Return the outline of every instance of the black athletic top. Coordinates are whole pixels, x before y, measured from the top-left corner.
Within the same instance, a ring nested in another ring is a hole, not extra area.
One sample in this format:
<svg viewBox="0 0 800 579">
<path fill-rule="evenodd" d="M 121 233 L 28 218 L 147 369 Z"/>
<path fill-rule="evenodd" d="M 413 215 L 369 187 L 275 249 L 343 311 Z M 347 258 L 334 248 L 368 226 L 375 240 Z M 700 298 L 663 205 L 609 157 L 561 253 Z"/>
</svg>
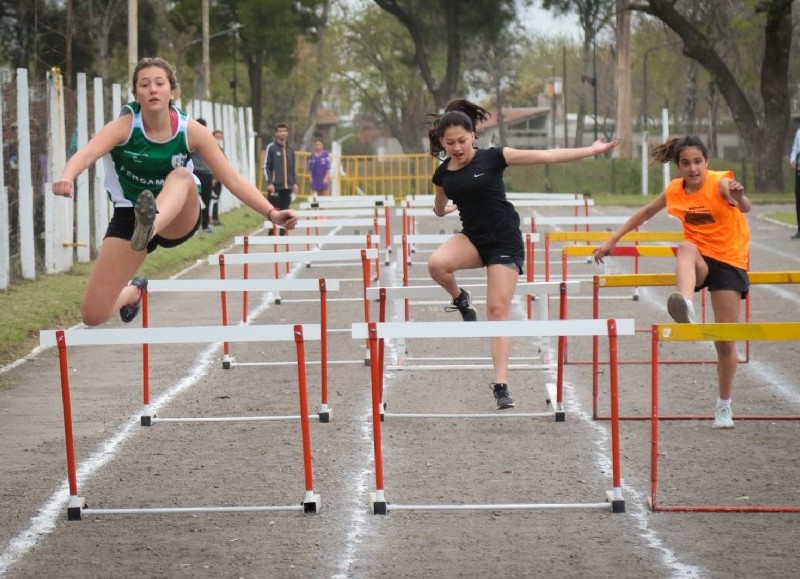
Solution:
<svg viewBox="0 0 800 579">
<path fill-rule="evenodd" d="M 487 149 L 476 149 L 474 159 L 465 167 L 455 170 L 448 170 L 449 158 L 437 167 L 432 178 L 434 184 L 443 188 L 445 195 L 458 206 L 463 232 L 478 249 L 489 247 L 513 251 L 525 251 L 520 230 L 520 218 L 513 205 L 507 200 L 503 180 L 503 173 L 507 165 L 501 148 L 492 147 Z"/>
</svg>

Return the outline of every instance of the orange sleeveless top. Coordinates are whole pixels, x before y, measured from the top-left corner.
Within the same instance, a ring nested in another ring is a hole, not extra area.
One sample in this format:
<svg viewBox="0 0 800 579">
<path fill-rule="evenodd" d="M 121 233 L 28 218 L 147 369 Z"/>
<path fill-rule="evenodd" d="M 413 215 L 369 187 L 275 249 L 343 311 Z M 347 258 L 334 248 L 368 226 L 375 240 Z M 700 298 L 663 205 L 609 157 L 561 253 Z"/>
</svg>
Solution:
<svg viewBox="0 0 800 579">
<path fill-rule="evenodd" d="M 680 219 L 683 225 L 684 239 L 694 244 L 702 255 L 745 270 L 748 270 L 750 233 L 746 218 L 738 208 L 729 206 L 719 193 L 719 181 L 723 178 L 733 179 L 733 172 L 729 171 L 720 172 L 708 170 L 704 186 L 698 191 L 690 194 L 685 191 L 682 178 L 672 180 L 665 190 L 668 213 Z"/>
</svg>

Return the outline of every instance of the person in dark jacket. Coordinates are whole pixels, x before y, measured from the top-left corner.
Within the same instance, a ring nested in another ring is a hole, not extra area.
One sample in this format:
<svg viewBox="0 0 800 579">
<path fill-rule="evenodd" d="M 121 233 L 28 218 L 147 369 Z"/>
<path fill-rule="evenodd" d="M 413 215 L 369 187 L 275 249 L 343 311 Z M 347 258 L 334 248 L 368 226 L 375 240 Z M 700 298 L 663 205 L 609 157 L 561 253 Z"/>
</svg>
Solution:
<svg viewBox="0 0 800 579">
<path fill-rule="evenodd" d="M 270 197 L 276 200 L 276 206 L 282 209 L 289 209 L 292 200 L 292 196 L 297 194 L 297 184 L 295 162 L 295 152 L 293 146 L 288 142 L 289 136 L 289 130 L 287 124 L 281 123 L 275 127 L 273 142 L 268 145 L 265 152 L 264 171 Z"/>
<path fill-rule="evenodd" d="M 193 165 L 193 171 L 199 180 L 201 189 L 200 194 L 203 204 L 201 212 L 201 228 L 204 232 L 209 233 L 213 232 L 213 228 L 209 225 L 209 211 L 213 189 L 213 183 L 214 177 L 212 171 L 197 150 L 191 152 L 191 157 Z M 204 127 L 208 127 L 206 120 L 198 117 L 197 122 Z"/>
</svg>

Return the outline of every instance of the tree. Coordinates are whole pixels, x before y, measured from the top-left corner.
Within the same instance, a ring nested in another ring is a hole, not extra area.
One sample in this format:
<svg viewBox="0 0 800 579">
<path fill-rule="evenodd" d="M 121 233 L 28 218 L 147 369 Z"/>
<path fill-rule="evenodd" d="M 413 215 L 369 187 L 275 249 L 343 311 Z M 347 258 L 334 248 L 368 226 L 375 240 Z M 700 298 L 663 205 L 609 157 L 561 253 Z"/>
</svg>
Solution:
<svg viewBox="0 0 800 579">
<path fill-rule="evenodd" d="M 357 14 L 349 14 L 341 21 L 344 28 L 342 39 L 343 52 L 340 78 L 359 105 L 362 121 L 371 118 L 381 125 L 400 142 L 406 152 L 419 152 L 425 132 L 425 114 L 435 110 L 425 84 L 420 81 L 414 58 L 414 46 L 404 28 L 394 19 L 374 8 L 369 8 Z"/>
<path fill-rule="evenodd" d="M 459 85 L 462 80 L 462 60 L 464 43 L 475 38 L 488 35 L 492 31 L 503 30 L 513 19 L 516 7 L 514 0 L 473 0 L 466 2 L 455 0 L 442 0 L 434 3 L 427 0 L 374 0 L 378 6 L 396 18 L 406 28 L 414 43 L 414 59 L 422 78 L 436 105 L 440 110 L 459 93 Z M 444 52 L 444 64 L 441 58 L 439 52 Z"/>
<path fill-rule="evenodd" d="M 587 101 L 591 93 L 590 88 L 596 89 L 596 80 L 593 70 L 593 56 L 598 34 L 610 23 L 615 13 L 615 0 L 543 0 L 542 7 L 560 14 L 577 13 L 583 36 L 582 57 L 581 89 L 579 93 L 578 108 L 574 146 L 579 147 L 583 146 L 583 137 L 585 130 L 585 124 L 584 120 L 587 113 Z"/>
<path fill-rule="evenodd" d="M 682 2 L 673 0 L 649 0 L 645 2 L 634 2 L 629 5 L 630 10 L 640 11 L 657 18 L 682 39 L 684 55 L 698 62 L 709 75 L 727 104 L 750 158 L 755 161 L 755 185 L 757 191 L 782 191 L 784 186 L 782 168 L 786 134 L 789 126 L 790 109 L 788 76 L 790 51 L 792 40 L 792 0 L 741 0 L 737 3 L 743 12 L 749 12 L 746 17 L 728 24 L 728 35 L 735 40 L 746 33 L 745 27 L 760 26 L 763 33 L 760 39 L 762 50 L 753 45 L 748 47 L 751 53 L 760 55 L 760 81 L 754 92 L 748 95 L 748 88 L 744 83 L 748 76 L 736 72 L 712 38 L 703 28 L 703 22 L 686 16 L 687 11 L 682 9 Z M 709 12 L 713 12 L 716 2 L 702 2 Z"/>
</svg>

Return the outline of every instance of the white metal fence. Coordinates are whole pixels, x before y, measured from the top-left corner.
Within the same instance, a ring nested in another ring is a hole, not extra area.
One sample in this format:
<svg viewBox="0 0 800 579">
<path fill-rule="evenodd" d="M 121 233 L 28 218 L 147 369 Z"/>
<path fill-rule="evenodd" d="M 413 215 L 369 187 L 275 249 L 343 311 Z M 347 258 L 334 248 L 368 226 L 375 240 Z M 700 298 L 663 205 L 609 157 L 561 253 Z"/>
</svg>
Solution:
<svg viewBox="0 0 800 579">
<path fill-rule="evenodd" d="M 88 142 L 89 138 L 120 111 L 123 104 L 121 85 L 112 84 L 110 99 L 106 96 L 102 79 L 94 77 L 90 96 L 85 73 L 77 73 L 74 89 L 65 89 L 62 76 L 58 70 L 49 71 L 44 82 L 29 82 L 27 69 L 17 69 L 14 78 L 0 81 L 0 118 L 2 122 L 2 137 L 0 183 L 0 290 L 5 290 L 16 279 L 34 280 L 38 274 L 50 274 L 68 271 L 76 259 L 81 262 L 91 261 L 100 247 L 112 210 L 104 186 L 103 164 L 99 162 L 77 179 L 74 198 L 54 197 L 49 184 L 60 175 L 69 156 Z M 209 130 L 221 129 L 224 133 L 224 152 L 233 165 L 250 180 L 256 181 L 255 142 L 251 109 L 193 99 L 184 105 L 190 117 L 205 117 Z M 222 194 L 220 201 L 220 213 L 241 205 L 231 194 Z"/>
</svg>

